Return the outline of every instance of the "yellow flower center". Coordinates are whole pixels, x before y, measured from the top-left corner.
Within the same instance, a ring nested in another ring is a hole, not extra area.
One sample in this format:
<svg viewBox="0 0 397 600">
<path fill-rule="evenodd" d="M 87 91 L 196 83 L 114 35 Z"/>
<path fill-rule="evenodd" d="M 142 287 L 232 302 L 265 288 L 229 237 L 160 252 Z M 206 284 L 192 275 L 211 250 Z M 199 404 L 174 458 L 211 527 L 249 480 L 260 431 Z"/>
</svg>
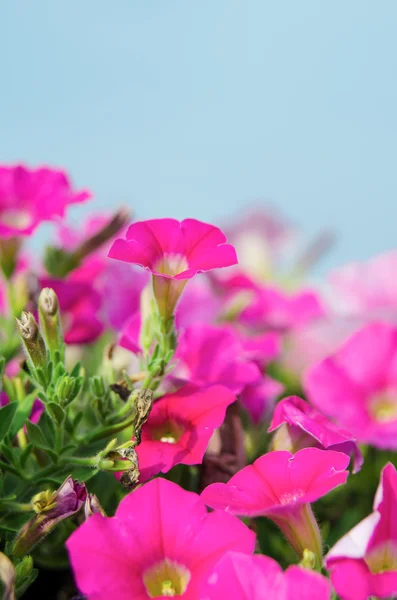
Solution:
<svg viewBox="0 0 397 600">
<path fill-rule="evenodd" d="M 30 214 L 26 211 L 21 209 L 14 209 L 10 208 L 8 209 L 4 209 L 0 211 L 0 222 L 5 225 L 17 229 L 24 229 L 29 226 L 31 222 L 31 218 Z"/>
<path fill-rule="evenodd" d="M 397 545 L 389 540 L 373 549 L 370 554 L 365 557 L 365 561 L 372 573 L 380 573 L 386 571 L 393 571 L 397 570 Z"/>
<path fill-rule="evenodd" d="M 393 421 L 397 419 L 397 390 L 389 390 L 373 397 L 369 409 L 371 414 L 376 421 L 385 423 Z"/>
<path fill-rule="evenodd" d="M 186 259 L 183 255 L 172 253 L 167 253 L 155 264 L 155 269 L 158 273 L 170 276 L 174 276 L 190 268 Z"/>
<path fill-rule="evenodd" d="M 153 439 L 161 442 L 173 444 L 177 443 L 182 436 L 184 432 L 184 428 L 181 424 L 171 420 L 158 427 L 152 431 L 152 435 Z"/>
<path fill-rule="evenodd" d="M 56 496 L 56 492 L 51 491 L 47 490 L 37 494 L 32 498 L 31 503 L 34 511 L 38 514 L 48 511 L 55 507 L 56 503 L 55 500 Z"/>
<path fill-rule="evenodd" d="M 150 598 L 179 596 L 185 593 L 191 577 L 190 571 L 185 567 L 177 562 L 166 559 L 149 568 L 143 575 L 143 580 L 147 593 Z"/>
</svg>

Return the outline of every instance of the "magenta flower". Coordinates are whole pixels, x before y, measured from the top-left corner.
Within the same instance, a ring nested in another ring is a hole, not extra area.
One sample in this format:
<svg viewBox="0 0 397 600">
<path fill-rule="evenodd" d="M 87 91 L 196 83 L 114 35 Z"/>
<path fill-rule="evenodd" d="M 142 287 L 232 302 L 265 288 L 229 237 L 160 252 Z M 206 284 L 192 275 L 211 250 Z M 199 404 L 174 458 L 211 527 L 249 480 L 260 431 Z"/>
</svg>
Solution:
<svg viewBox="0 0 397 600">
<path fill-rule="evenodd" d="M 119 239 L 115 241 L 109 253 L 109 257 L 126 262 L 137 264 L 149 270 L 153 275 L 153 285 L 155 297 L 162 317 L 167 318 L 172 316 L 179 298 L 188 280 L 198 273 L 216 268 L 229 266 L 237 263 L 237 257 L 234 248 L 226 243 L 226 237 L 218 228 L 193 219 L 186 219 L 182 222 L 172 219 L 155 219 L 147 221 L 135 223 L 130 226 L 126 235 L 126 239 Z"/>
<path fill-rule="evenodd" d="M 184 490 L 175 484 L 161 478 L 157 478 L 126 496 L 121 502 L 113 519 L 94 515 L 72 534 L 66 543 L 78 587 L 89 600 L 107 600 L 110 596 L 122 600 L 143 600 L 173 596 L 183 596 L 184 600 L 195 600 L 201 597 L 201 591 L 209 574 L 223 555 L 229 550 L 250 553 L 254 550 L 255 535 L 236 518 L 221 512 L 207 513 L 204 503 L 196 494 Z"/>
<path fill-rule="evenodd" d="M 286 450 L 294 452 L 306 447 L 315 447 L 325 450 L 332 450 L 343 452 L 349 456 L 354 455 L 354 472 L 359 471 L 363 463 L 363 458 L 355 439 L 350 433 L 342 429 L 325 417 L 313 407 L 302 399 L 296 396 L 292 396 L 284 399 L 276 405 L 271 424 L 268 431 L 272 432 L 278 430 L 273 439 L 272 446 L 273 450 Z"/>
<path fill-rule="evenodd" d="M 331 596 L 331 589 L 330 582 L 320 574 L 298 566 L 290 566 L 284 573 L 277 562 L 269 557 L 261 555 L 251 555 L 229 551 L 218 563 L 208 579 L 208 584 L 204 598 L 210 600 L 216 600 L 220 598 L 238 600 L 285 600 L 297 599 L 302 600 L 329 600 Z"/>
<path fill-rule="evenodd" d="M 315 448 L 306 448 L 299 451 L 294 455 L 286 451 L 275 451 L 264 455 L 232 477 L 227 484 L 213 483 L 202 492 L 202 499 L 213 508 L 224 509 L 233 514 L 253 517 L 262 515 L 271 519 L 279 526 L 298 555 L 302 555 L 305 549 L 312 551 L 320 562 L 322 554 L 322 547 L 320 533 L 309 503 L 317 500 L 334 488 L 346 481 L 348 474 L 347 468 L 350 458 L 341 452 L 325 451 Z"/>
<path fill-rule="evenodd" d="M 4 238 L 30 235 L 42 221 L 53 220 L 64 216 L 66 207 L 70 204 L 83 202 L 91 196 L 87 191 L 73 192 L 68 176 L 62 171 L 44 167 L 33 170 L 21 165 L 0 167 L 0 236 Z"/>
<path fill-rule="evenodd" d="M 196 325 L 186 329 L 180 337 L 175 355 L 177 365 L 169 379 L 173 381 L 182 383 L 189 382 L 201 386 L 205 386 L 217 384 L 224 385 L 236 394 L 240 393 L 245 385 L 257 382 L 261 377 L 260 370 L 254 362 L 245 360 L 243 349 L 238 337 L 230 328 L 201 325 Z"/>
<path fill-rule="evenodd" d="M 275 403 L 278 397 L 282 394 L 284 387 L 281 383 L 267 375 L 264 375 L 254 383 L 245 386 L 239 396 L 239 400 L 241 404 L 247 411 L 252 419 L 253 423 L 257 424 L 264 420 L 269 421 L 273 412 Z"/>
<path fill-rule="evenodd" d="M 397 449 L 397 328 L 384 324 L 370 324 L 357 332 L 335 353 L 307 371 L 304 381 L 304 387 L 310 400 L 321 412 L 330 417 L 356 437 L 358 441 L 371 444 L 379 448 Z"/>
<path fill-rule="evenodd" d="M 380 483 L 374 500 L 374 512 L 353 528 L 349 533 L 339 540 L 326 556 L 326 566 L 331 572 L 332 582 L 337 592 L 343 600 L 366 600 L 371 597 L 382 598 L 394 597 L 397 590 L 397 521 L 395 517 L 397 509 L 397 474 L 394 466 L 390 462 L 382 470 Z"/>
<path fill-rule="evenodd" d="M 164 473 L 170 470 L 176 464 L 200 464 L 214 430 L 221 425 L 225 417 L 226 409 L 236 398 L 232 392 L 223 386 L 212 386 L 201 391 L 186 385 L 176 393 L 167 395 L 155 402 L 148 420 L 142 429 L 142 442 L 136 449 L 138 456 L 140 475 L 140 481 L 145 481 L 160 471 Z"/>
</svg>

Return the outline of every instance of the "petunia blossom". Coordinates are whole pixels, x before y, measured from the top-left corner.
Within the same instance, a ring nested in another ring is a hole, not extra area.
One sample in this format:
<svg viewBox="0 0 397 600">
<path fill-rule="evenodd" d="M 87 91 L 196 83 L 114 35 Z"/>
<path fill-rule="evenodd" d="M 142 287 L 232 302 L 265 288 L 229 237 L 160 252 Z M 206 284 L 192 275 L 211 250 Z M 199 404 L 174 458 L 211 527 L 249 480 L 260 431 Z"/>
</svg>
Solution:
<svg viewBox="0 0 397 600">
<path fill-rule="evenodd" d="M 126 262 L 137 264 L 149 270 L 153 275 L 153 287 L 160 314 L 165 320 L 172 316 L 180 296 L 188 280 L 198 273 L 236 264 L 237 258 L 235 250 L 231 245 L 226 243 L 226 237 L 217 227 L 192 219 L 186 219 L 181 222 L 174 219 L 156 219 L 132 224 L 127 231 L 126 239 L 117 239 L 110 250 L 109 257 Z"/>
<path fill-rule="evenodd" d="M 156 478 L 125 497 L 121 502 L 113 518 L 94 515 L 73 533 L 66 543 L 78 587 L 88 600 L 107 600 L 110 596 L 122 600 L 143 600 L 173 596 L 181 597 L 185 600 L 195 600 L 201 597 L 201 591 L 209 575 L 217 563 L 227 551 L 250 553 L 254 550 L 255 535 L 235 517 L 216 511 L 208 514 L 203 502 L 197 494 L 185 491 L 176 484 L 161 478 Z"/>
<path fill-rule="evenodd" d="M 21 165 L 14 166 L 0 166 L 0 237 L 4 238 L 25 236 L 29 236 L 41 222 L 58 219 L 64 216 L 66 207 L 70 204 L 83 202 L 91 196 L 88 191 L 74 192 L 66 172 L 46 167 L 31 169 Z"/>
<path fill-rule="evenodd" d="M 348 456 L 353 455 L 354 461 L 354 473 L 361 469 L 363 458 L 355 439 L 350 433 L 342 429 L 323 415 L 308 403 L 296 395 L 282 399 L 276 406 L 268 432 L 275 432 L 272 443 L 272 450 L 286 450 L 294 452 L 306 447 L 314 447 L 347 453 Z"/>
<path fill-rule="evenodd" d="M 233 514 L 253 517 L 262 515 L 271 519 L 279 526 L 298 555 L 302 556 L 305 549 L 310 550 L 320 562 L 322 554 L 322 546 L 320 533 L 309 503 L 317 500 L 337 486 L 345 482 L 348 475 L 346 468 L 349 462 L 349 457 L 342 453 L 333 451 L 325 451 L 315 448 L 306 448 L 299 451 L 294 455 L 286 451 L 271 452 L 260 457 L 251 465 L 244 468 L 231 478 L 228 483 L 213 483 L 202 492 L 202 499 L 213 508 L 224 509 Z"/>
<path fill-rule="evenodd" d="M 395 517 L 397 509 L 397 473 L 395 468 L 390 462 L 382 470 L 380 483 L 374 499 L 374 511 L 337 542 L 326 556 L 326 565 L 331 573 L 332 582 L 337 592 L 343 600 L 366 600 L 373 597 L 380 598 L 392 598 L 397 591 L 397 521 Z"/>
<path fill-rule="evenodd" d="M 293 598 L 301 600 L 329 600 L 331 596 L 331 586 L 329 581 L 320 574 L 298 566 L 292 565 L 284 572 L 278 563 L 270 557 L 261 555 L 251 555 L 229 551 L 218 563 L 208 579 L 207 587 L 202 600 L 216 600 L 220 598 L 240 600 L 289 600 Z"/>
<path fill-rule="evenodd" d="M 366 326 L 351 336 L 336 352 L 319 363 L 312 366 L 306 373 L 303 382 L 309 401 L 324 414 L 334 419 L 336 423 L 352 433 L 359 442 L 371 444 L 379 448 L 397 449 L 397 328 L 383 323 L 375 323 Z"/>
<path fill-rule="evenodd" d="M 226 409 L 236 398 L 232 392 L 223 386 L 216 385 L 200 390 L 190 386 L 186 386 L 173 394 L 169 394 L 154 403 L 148 420 L 142 429 L 142 441 L 136 449 L 138 456 L 141 483 L 159 472 L 167 472 L 176 464 L 200 464 L 214 430 L 221 425 L 225 417 Z"/>
<path fill-rule="evenodd" d="M 200 386 L 206 386 L 216 384 L 224 385 L 236 394 L 240 393 L 245 385 L 257 382 L 261 375 L 259 368 L 254 362 L 245 359 L 243 350 L 238 337 L 230 328 L 205 325 L 194 325 L 185 329 L 180 337 L 175 355 L 176 365 L 169 379 L 176 383 L 190 382 Z"/>
</svg>

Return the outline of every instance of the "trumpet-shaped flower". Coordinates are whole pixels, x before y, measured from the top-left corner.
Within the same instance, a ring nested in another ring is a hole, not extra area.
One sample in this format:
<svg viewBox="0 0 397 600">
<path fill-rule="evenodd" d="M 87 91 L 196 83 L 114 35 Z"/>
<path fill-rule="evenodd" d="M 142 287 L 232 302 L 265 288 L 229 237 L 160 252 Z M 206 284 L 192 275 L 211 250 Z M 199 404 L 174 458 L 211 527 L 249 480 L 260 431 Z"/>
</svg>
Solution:
<svg viewBox="0 0 397 600">
<path fill-rule="evenodd" d="M 304 379 L 304 387 L 309 399 L 321 412 L 330 417 L 356 437 L 358 441 L 371 444 L 379 448 L 397 449 L 397 328 L 386 324 L 377 323 L 368 325 L 356 333 L 336 352 L 308 370 Z"/>
<path fill-rule="evenodd" d="M 22 165 L 14 166 L 0 166 L 0 236 L 4 238 L 26 236 L 30 235 L 42 221 L 54 220 L 64 216 L 66 207 L 70 204 L 83 202 L 91 196 L 87 191 L 77 192 L 73 191 L 67 175 L 62 171 L 44 167 L 36 169 L 30 169 Z"/>
<path fill-rule="evenodd" d="M 207 513 L 205 506 L 200 497 L 164 479 L 157 478 L 126 496 L 121 502 L 113 518 L 94 515 L 72 534 L 66 543 L 78 587 L 89 600 L 103 600 L 112 597 L 122 600 L 142 600 L 172 596 L 181 597 L 185 600 L 195 600 L 201 597 L 201 591 L 209 574 L 223 555 L 229 550 L 250 553 L 254 550 L 255 535 L 237 519 L 222 512 Z"/>
<path fill-rule="evenodd" d="M 216 385 L 200 391 L 188 385 L 173 394 L 168 394 L 154 404 L 147 422 L 142 429 L 142 441 L 136 449 L 138 456 L 141 482 L 160 472 L 166 473 L 175 465 L 180 463 L 189 465 L 201 463 L 202 459 L 214 430 L 221 425 L 225 417 L 226 409 L 236 398 L 234 394 L 225 387 Z"/>
<path fill-rule="evenodd" d="M 366 600 L 371 597 L 382 598 L 394 597 L 397 591 L 397 521 L 395 517 L 397 509 L 397 474 L 394 466 L 389 463 L 382 469 L 381 480 L 374 500 L 374 512 L 354 527 L 351 531 L 338 541 L 326 556 L 326 566 L 331 572 L 332 582 L 337 592 L 343 600 Z"/>
<path fill-rule="evenodd" d="M 306 549 L 312 551 L 320 561 L 322 552 L 320 534 L 309 503 L 317 500 L 334 488 L 346 481 L 348 474 L 346 468 L 349 462 L 349 457 L 343 453 L 332 451 L 325 451 L 315 448 L 306 448 L 299 451 L 294 455 L 286 451 L 276 451 L 263 455 L 252 464 L 244 468 L 230 479 L 228 483 L 213 483 L 202 492 L 202 499 L 212 508 L 223 509 L 234 514 L 244 516 L 266 516 L 275 522 L 281 529 L 299 556 Z"/>
<path fill-rule="evenodd" d="M 250 555 L 234 552 L 228 552 L 218 563 L 208 579 L 207 593 L 203 594 L 203 600 L 216 600 L 220 598 L 239 600 L 290 600 L 295 598 L 301 600 L 329 600 L 331 596 L 331 589 L 330 582 L 320 574 L 298 566 L 290 566 L 284 573 L 278 563 L 269 557 L 261 555 Z"/>
<path fill-rule="evenodd" d="M 237 257 L 234 248 L 226 243 L 226 237 L 217 227 L 192 219 L 186 219 L 181 222 L 174 219 L 156 219 L 147 221 L 134 223 L 129 227 L 125 239 L 116 240 L 110 250 L 109 257 L 139 265 L 149 270 L 153 275 L 153 284 L 154 292 L 161 316 L 166 319 L 172 316 L 180 296 L 188 280 L 198 273 L 221 267 L 226 267 L 237 263 Z"/>
<path fill-rule="evenodd" d="M 303 448 L 312 446 L 318 448 L 338 451 L 354 457 L 354 472 L 360 470 L 363 462 L 363 458 L 354 437 L 348 432 L 339 427 L 302 399 L 296 396 L 291 396 L 278 403 L 275 409 L 269 432 L 277 431 L 273 439 L 272 446 L 273 450 L 286 450 L 295 452 Z"/>
</svg>

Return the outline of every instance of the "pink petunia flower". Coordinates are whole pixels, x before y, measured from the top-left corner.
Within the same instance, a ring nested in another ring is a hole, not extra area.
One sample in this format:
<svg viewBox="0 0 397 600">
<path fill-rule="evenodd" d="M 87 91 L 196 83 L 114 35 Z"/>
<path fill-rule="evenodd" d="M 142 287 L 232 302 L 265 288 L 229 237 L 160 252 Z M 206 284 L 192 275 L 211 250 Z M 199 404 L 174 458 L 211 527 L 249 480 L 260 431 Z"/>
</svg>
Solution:
<svg viewBox="0 0 397 600">
<path fill-rule="evenodd" d="M 188 492 L 173 483 L 161 478 L 157 478 L 126 496 L 121 502 L 114 518 L 106 518 L 95 514 L 73 533 L 66 543 L 78 587 L 89 600 L 107 600 L 110 596 L 122 600 L 142 600 L 172 596 L 181 597 L 185 600 L 196 600 L 201 597 L 201 588 L 205 585 L 207 577 L 221 557 L 229 550 L 250 553 L 254 550 L 255 535 L 237 519 L 222 512 L 207 513 L 204 503 L 195 493 Z"/>
<path fill-rule="evenodd" d="M 397 591 L 397 521 L 395 517 L 397 509 L 397 475 L 395 467 L 390 462 L 382 470 L 380 483 L 374 500 L 374 512 L 354 527 L 351 531 L 338 541 L 326 556 L 326 566 L 331 572 L 332 583 L 342 600 L 366 600 L 371 597 L 382 598 L 394 597 Z"/>
<path fill-rule="evenodd" d="M 234 248 L 226 243 L 226 237 L 218 228 L 193 219 L 186 219 L 181 222 L 174 219 L 156 219 L 132 224 L 127 231 L 126 239 L 119 239 L 115 241 L 109 253 L 109 257 L 126 262 L 140 265 L 149 270 L 153 275 L 153 287 L 155 296 L 161 316 L 166 319 L 172 316 L 179 298 L 188 280 L 198 273 L 221 267 L 226 267 L 237 263 L 237 257 Z"/>
<path fill-rule="evenodd" d="M 315 447 L 325 450 L 332 450 L 343 452 L 349 456 L 354 455 L 354 472 L 359 471 L 363 463 L 363 458 L 355 439 L 350 433 L 342 429 L 325 417 L 313 407 L 302 399 L 296 396 L 292 396 L 284 399 L 276 405 L 271 424 L 268 431 L 272 432 L 277 431 L 272 442 L 272 449 L 277 450 L 286 450 L 294 452 L 306 447 Z"/>
<path fill-rule="evenodd" d="M 286 451 L 275 451 L 264 455 L 232 477 L 227 484 L 213 483 L 202 492 L 202 499 L 213 508 L 224 509 L 233 514 L 253 517 L 262 515 L 268 517 L 278 525 L 299 556 L 307 549 L 314 553 L 318 561 L 321 561 L 322 551 L 321 535 L 309 504 L 317 500 L 334 488 L 346 481 L 348 474 L 347 468 L 350 458 L 343 453 L 332 451 L 325 451 L 315 448 L 306 448 L 299 451 L 294 455 Z"/>
<path fill-rule="evenodd" d="M 225 387 L 216 385 L 200 391 L 192 386 L 186 386 L 175 393 L 166 395 L 154 404 L 148 420 L 142 429 L 142 442 L 136 449 L 138 456 L 141 483 L 159 472 L 167 473 L 175 464 L 184 464 L 191 465 L 201 463 L 203 457 L 214 430 L 221 425 L 225 417 L 226 409 L 236 398 L 234 394 Z"/>
<path fill-rule="evenodd" d="M 269 557 L 261 555 L 251 555 L 229 551 L 218 563 L 208 579 L 208 584 L 202 600 L 216 600 L 221 598 L 237 600 L 287 600 L 295 599 L 304 600 L 329 600 L 331 596 L 331 586 L 329 581 L 320 574 L 295 565 L 291 566 L 284 572 L 278 563 Z"/>
<path fill-rule="evenodd" d="M 310 401 L 323 413 L 332 418 L 340 425 L 349 431 L 361 442 L 368 443 L 380 448 L 397 449 L 397 328 L 387 324 L 375 323 L 365 327 L 356 333 L 336 352 L 307 371 L 304 380 L 304 387 Z"/>
<path fill-rule="evenodd" d="M 175 355 L 177 364 L 169 379 L 175 382 L 183 383 L 188 382 L 201 386 L 206 386 L 216 384 L 224 385 L 236 394 L 240 393 L 245 385 L 257 382 L 261 375 L 258 366 L 252 361 L 246 360 L 238 336 L 229 327 L 217 327 L 205 325 L 193 325 L 185 330 L 180 337 Z"/>
<path fill-rule="evenodd" d="M 2 238 L 29 236 L 42 221 L 54 220 L 64 216 L 66 207 L 70 204 L 83 202 L 91 196 L 88 191 L 74 192 L 67 176 L 63 171 L 42 167 L 34 170 L 21 165 L 14 166 L 0 166 L 0 234 Z"/>
</svg>

